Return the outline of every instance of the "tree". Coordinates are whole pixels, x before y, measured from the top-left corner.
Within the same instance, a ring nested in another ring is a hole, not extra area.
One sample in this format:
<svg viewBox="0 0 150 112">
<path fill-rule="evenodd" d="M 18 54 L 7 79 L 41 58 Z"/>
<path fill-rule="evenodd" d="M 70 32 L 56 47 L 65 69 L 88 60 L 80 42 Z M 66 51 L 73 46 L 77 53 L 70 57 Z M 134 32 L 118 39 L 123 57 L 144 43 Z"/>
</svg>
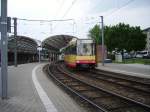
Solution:
<svg viewBox="0 0 150 112">
<path fill-rule="evenodd" d="M 141 31 L 140 27 L 132 27 L 128 24 L 120 23 L 119 24 L 112 26 L 105 26 L 104 29 L 104 37 L 105 43 L 107 47 L 108 51 L 112 51 L 116 49 L 116 48 L 120 51 L 124 50 L 124 49 L 128 51 L 132 51 L 132 50 L 136 51 L 139 50 L 143 50 L 145 48 L 146 40 L 146 35 L 142 33 L 142 29 Z M 98 25 L 95 25 L 91 30 L 90 28 L 89 35 L 90 37 L 94 39 L 97 43 L 101 43 L 101 35 L 100 37 L 101 33 L 100 28 L 99 29 Z"/>
<path fill-rule="evenodd" d="M 99 25 L 95 25 L 92 29 L 89 30 L 89 35 L 88 36 L 94 40 L 95 40 L 96 44 L 101 44 L 101 35 L 99 34 L 101 34 L 100 30 Z"/>
<path fill-rule="evenodd" d="M 142 33 L 142 29 L 141 31 L 140 27 L 130 27 L 130 25 L 128 24 L 120 23 L 116 25 L 108 28 L 106 28 L 105 37 L 105 42 L 107 46 L 107 48 L 111 51 L 115 49 L 116 48 L 118 48 L 118 50 L 122 50 L 124 49 L 128 51 L 132 51 L 132 50 L 136 51 L 139 50 L 143 50 L 145 48 L 146 40 L 146 35 Z"/>
</svg>

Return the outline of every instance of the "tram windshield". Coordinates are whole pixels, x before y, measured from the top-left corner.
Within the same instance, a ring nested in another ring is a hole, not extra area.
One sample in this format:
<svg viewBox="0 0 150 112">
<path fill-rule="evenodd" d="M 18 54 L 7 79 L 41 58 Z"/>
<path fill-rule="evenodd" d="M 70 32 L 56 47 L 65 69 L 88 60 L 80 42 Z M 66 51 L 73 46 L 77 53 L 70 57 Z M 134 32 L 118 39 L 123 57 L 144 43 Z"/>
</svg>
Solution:
<svg viewBox="0 0 150 112">
<path fill-rule="evenodd" d="M 94 48 L 94 44 L 92 43 L 78 43 L 77 48 L 77 54 L 80 55 L 89 55 L 87 56 L 91 55 L 94 55 L 95 49 Z"/>
</svg>

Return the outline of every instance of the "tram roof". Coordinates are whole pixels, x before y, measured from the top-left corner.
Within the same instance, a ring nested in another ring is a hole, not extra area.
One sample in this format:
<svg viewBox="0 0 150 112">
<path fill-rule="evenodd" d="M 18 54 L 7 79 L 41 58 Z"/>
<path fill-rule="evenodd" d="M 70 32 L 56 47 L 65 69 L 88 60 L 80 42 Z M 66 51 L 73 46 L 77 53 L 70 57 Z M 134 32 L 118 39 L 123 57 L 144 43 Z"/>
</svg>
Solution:
<svg viewBox="0 0 150 112">
<path fill-rule="evenodd" d="M 60 51 L 58 50 L 64 47 L 68 45 L 67 44 L 74 38 L 78 38 L 77 37 L 69 35 L 53 35 L 55 36 L 51 36 L 45 39 L 42 43 L 42 47 L 43 47 L 51 51 Z"/>
<path fill-rule="evenodd" d="M 23 36 L 17 36 L 17 52 L 21 52 L 32 53 L 36 53 L 37 51 L 38 43 L 36 42 L 37 41 L 29 37 Z M 14 36 L 10 36 L 8 39 L 8 48 L 9 52 L 14 52 L 15 47 L 16 45 Z"/>
</svg>

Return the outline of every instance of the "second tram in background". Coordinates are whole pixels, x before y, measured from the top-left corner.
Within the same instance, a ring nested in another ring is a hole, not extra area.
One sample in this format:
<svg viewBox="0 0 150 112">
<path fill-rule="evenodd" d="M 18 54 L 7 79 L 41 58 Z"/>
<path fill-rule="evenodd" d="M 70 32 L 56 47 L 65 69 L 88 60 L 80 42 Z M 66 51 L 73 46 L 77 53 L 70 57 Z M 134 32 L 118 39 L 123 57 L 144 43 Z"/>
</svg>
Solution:
<svg viewBox="0 0 150 112">
<path fill-rule="evenodd" d="M 85 67 L 88 68 L 94 68 L 96 66 L 95 53 L 95 42 L 91 39 L 74 39 L 76 40 L 72 40 L 67 47 L 66 47 L 64 51 L 65 55 L 64 56 L 64 60 L 67 65 L 67 66 L 75 68 Z"/>
</svg>

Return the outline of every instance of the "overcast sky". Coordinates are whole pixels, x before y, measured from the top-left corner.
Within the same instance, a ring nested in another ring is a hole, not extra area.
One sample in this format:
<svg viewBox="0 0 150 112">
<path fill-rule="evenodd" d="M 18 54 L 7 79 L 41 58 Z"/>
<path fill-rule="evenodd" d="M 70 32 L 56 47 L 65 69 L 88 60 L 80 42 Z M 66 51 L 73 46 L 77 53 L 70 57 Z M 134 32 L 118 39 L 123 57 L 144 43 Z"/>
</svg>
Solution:
<svg viewBox="0 0 150 112">
<path fill-rule="evenodd" d="M 104 17 L 104 21 L 105 25 L 113 25 L 118 23 L 121 22 L 127 23 L 134 26 L 141 26 L 142 29 L 149 27 L 150 27 L 150 0 L 8 0 L 8 16 L 20 18 L 31 19 L 41 19 L 45 20 L 60 19 L 74 19 L 74 21 L 60 22 L 46 22 L 18 21 L 18 32 L 20 35 L 24 35 L 41 40 L 42 40 L 51 35 L 62 34 L 66 34 L 78 36 L 80 38 L 86 38 L 89 28 L 98 23 L 100 20 L 99 16 L 103 15 Z"/>
</svg>

